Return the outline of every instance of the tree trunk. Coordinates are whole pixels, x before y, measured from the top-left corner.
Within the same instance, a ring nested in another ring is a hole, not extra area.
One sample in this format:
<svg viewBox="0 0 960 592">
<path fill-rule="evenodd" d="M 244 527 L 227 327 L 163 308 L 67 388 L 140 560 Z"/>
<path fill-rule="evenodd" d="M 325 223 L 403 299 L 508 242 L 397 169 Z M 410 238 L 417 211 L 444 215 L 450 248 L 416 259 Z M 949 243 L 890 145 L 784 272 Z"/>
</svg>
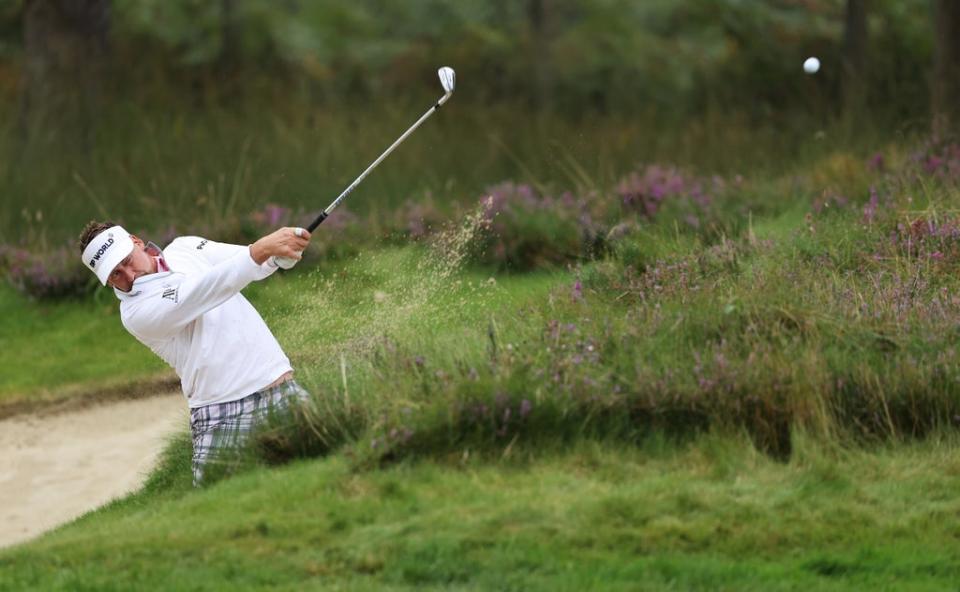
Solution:
<svg viewBox="0 0 960 592">
<path fill-rule="evenodd" d="M 59 129 L 69 129 L 77 132 L 85 147 L 89 147 L 106 59 L 109 54 L 109 35 L 111 19 L 111 0 L 25 0 L 23 9 L 24 65 L 20 88 L 20 107 L 17 121 L 24 141 L 37 129 L 49 121 Z"/>
<path fill-rule="evenodd" d="M 527 15 L 530 31 L 530 41 L 532 45 L 533 62 L 531 66 L 530 78 L 534 86 L 533 91 L 534 107 L 539 108 L 546 107 L 549 102 L 552 72 L 550 52 L 551 20 L 550 0 L 528 0 L 527 7 Z"/>
<path fill-rule="evenodd" d="M 854 114 L 860 111 L 864 104 L 866 96 L 866 80 L 868 33 L 867 19 L 868 15 L 868 0 L 847 0 L 843 49 L 843 79 L 842 86 L 845 110 L 848 115 Z"/>
<path fill-rule="evenodd" d="M 227 72 L 235 65 L 237 58 L 237 54 L 236 7 L 235 0 L 221 0 L 220 5 L 220 29 L 221 43 L 219 59 L 219 65 L 222 72 Z"/>
<path fill-rule="evenodd" d="M 956 132 L 960 123 L 960 3 L 955 0 L 937 0 L 935 16 L 936 41 L 934 63 L 934 77 L 932 83 L 932 108 L 935 133 L 943 133 Z"/>
</svg>

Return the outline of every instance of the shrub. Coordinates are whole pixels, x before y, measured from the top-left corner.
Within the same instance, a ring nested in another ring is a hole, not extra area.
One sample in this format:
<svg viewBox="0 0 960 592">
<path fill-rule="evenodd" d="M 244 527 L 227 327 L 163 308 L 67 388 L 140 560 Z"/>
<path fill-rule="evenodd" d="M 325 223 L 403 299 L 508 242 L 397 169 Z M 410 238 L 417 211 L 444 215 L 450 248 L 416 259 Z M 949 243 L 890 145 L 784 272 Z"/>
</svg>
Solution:
<svg viewBox="0 0 960 592">
<path fill-rule="evenodd" d="M 51 250 L 37 251 L 3 245 L 0 248 L 0 267 L 9 282 L 20 292 L 34 299 L 43 300 L 81 296 L 92 292 L 97 284 L 95 277 L 80 262 L 75 248 L 65 246 Z"/>
<path fill-rule="evenodd" d="M 365 232 L 358 216 L 344 206 L 339 206 L 312 234 L 310 246 L 304 254 L 308 260 L 315 257 L 319 259 L 340 259 L 354 255 L 358 252 L 359 246 L 363 244 L 369 244 L 374 238 L 374 234 Z M 320 210 L 296 215 L 293 218 L 296 225 L 306 227 L 320 214 Z"/>
<path fill-rule="evenodd" d="M 644 167 L 642 171 L 634 171 L 621 180 L 616 190 L 624 213 L 638 215 L 649 221 L 665 216 L 680 220 L 693 229 L 699 229 L 718 215 L 718 199 L 725 196 L 728 190 L 728 184 L 722 177 L 700 178 L 668 165 L 651 164 Z M 734 185 L 738 187 L 742 184 L 742 178 L 736 177 Z"/>
<path fill-rule="evenodd" d="M 951 184 L 957 184 L 960 180 L 960 144 L 949 138 L 934 136 L 927 140 L 911 155 L 912 171 L 916 176 L 932 178 Z"/>
<path fill-rule="evenodd" d="M 357 253 L 357 245 L 367 240 L 366 234 L 362 233 L 358 217 L 343 206 L 339 206 L 312 235 L 309 248 L 303 255 L 305 260 L 330 259 L 342 258 Z M 232 242 L 251 242 L 281 227 L 288 226 L 296 226 L 307 227 L 322 211 L 297 211 L 275 204 L 268 204 L 261 209 L 254 211 L 245 217 L 238 226 L 242 229 L 241 238 Z"/>
<path fill-rule="evenodd" d="M 500 269 L 523 270 L 566 263 L 589 256 L 597 232 L 585 201 L 567 192 L 558 198 L 540 194 L 530 185 L 505 182 L 489 189 L 481 201 L 484 219 L 490 230 L 478 256 L 480 262 L 497 265 Z"/>
<path fill-rule="evenodd" d="M 443 226 L 450 219 L 436 204 L 429 191 L 422 200 L 416 201 L 409 199 L 397 210 L 391 225 L 390 225 L 398 237 L 414 240 L 419 240 L 427 237 Z"/>
</svg>

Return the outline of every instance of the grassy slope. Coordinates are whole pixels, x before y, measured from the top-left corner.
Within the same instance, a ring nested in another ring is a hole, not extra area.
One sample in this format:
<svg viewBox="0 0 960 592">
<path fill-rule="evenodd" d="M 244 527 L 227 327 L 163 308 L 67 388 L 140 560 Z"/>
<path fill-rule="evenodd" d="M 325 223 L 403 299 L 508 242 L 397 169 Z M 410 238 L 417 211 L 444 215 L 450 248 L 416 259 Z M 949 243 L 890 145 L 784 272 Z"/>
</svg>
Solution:
<svg viewBox="0 0 960 592">
<path fill-rule="evenodd" d="M 408 463 L 378 471 L 354 472 L 343 456 L 250 472 L 197 493 L 183 481 L 162 493 L 144 494 L 88 516 L 29 545 L 0 554 L 0 589 L 76 590 L 175 589 L 485 589 L 548 590 L 619 589 L 774 590 L 946 589 L 960 574 L 955 516 L 960 507 L 952 494 L 960 484 L 960 465 L 952 451 L 956 443 L 929 441 L 922 445 L 868 453 L 830 453 L 807 443 L 788 465 L 757 455 L 745 438 L 710 436 L 691 446 L 666 445 L 654 438 L 638 449 L 583 443 L 564 450 L 518 450 L 507 460 Z"/>
<path fill-rule="evenodd" d="M 746 437 L 716 432 L 684 445 L 650 436 L 636 448 L 583 441 L 537 448 L 522 444 L 491 457 L 452 451 L 447 459 L 412 461 L 378 470 L 357 470 L 349 452 L 279 468 L 254 470 L 201 491 L 189 488 L 189 443 L 182 439 L 168 449 L 168 458 L 144 492 L 89 515 L 34 542 L 0 554 L 0 589 L 331 589 L 704 589 L 943 589 L 960 573 L 960 556 L 951 550 L 960 533 L 950 519 L 960 508 L 952 496 L 960 470 L 950 438 L 870 452 L 823 448 L 799 436 L 789 463 L 778 463 L 756 452 Z M 551 289 L 569 282 L 568 276 L 547 274 L 503 278 L 492 288 L 480 273 L 416 277 L 417 250 L 388 251 L 332 271 L 280 277 L 250 292 L 294 358 L 317 367 L 309 373 L 318 383 L 339 370 L 335 360 L 383 334 L 422 344 L 428 357 L 450 349 L 468 357 L 493 317 L 519 337 L 540 327 Z M 430 289 L 408 291 L 411 277 Z M 432 330 L 446 328 L 434 344 Z M 543 309 L 531 316 L 531 303 Z"/>
</svg>

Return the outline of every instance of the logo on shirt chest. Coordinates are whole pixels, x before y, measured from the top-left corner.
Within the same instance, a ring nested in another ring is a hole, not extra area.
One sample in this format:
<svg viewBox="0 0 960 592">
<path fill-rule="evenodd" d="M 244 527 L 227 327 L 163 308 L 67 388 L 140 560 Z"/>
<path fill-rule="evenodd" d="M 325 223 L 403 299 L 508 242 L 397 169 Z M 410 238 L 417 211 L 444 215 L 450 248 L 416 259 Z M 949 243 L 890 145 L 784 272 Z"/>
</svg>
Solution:
<svg viewBox="0 0 960 592">
<path fill-rule="evenodd" d="M 165 287 L 162 294 L 162 299 L 168 299 L 175 303 L 178 303 L 178 288 L 172 287 Z"/>
</svg>

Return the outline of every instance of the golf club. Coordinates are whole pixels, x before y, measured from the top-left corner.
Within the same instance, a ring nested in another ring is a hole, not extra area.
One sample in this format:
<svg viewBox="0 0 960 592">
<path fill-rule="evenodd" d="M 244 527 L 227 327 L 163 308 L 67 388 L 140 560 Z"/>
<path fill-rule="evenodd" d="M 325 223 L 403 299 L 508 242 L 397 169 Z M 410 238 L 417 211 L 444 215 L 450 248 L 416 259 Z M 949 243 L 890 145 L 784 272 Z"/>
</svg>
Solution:
<svg viewBox="0 0 960 592">
<path fill-rule="evenodd" d="M 445 93 L 439 100 L 390 146 L 338 196 L 306 229 L 311 233 L 323 222 L 345 197 L 351 193 L 366 176 L 415 130 L 450 98 L 454 92 L 456 79 L 455 71 L 449 67 L 441 67 L 438 71 L 438 75 Z M 280 268 L 289 269 L 299 260 L 290 258 L 274 257 L 275 262 Z"/>
</svg>

